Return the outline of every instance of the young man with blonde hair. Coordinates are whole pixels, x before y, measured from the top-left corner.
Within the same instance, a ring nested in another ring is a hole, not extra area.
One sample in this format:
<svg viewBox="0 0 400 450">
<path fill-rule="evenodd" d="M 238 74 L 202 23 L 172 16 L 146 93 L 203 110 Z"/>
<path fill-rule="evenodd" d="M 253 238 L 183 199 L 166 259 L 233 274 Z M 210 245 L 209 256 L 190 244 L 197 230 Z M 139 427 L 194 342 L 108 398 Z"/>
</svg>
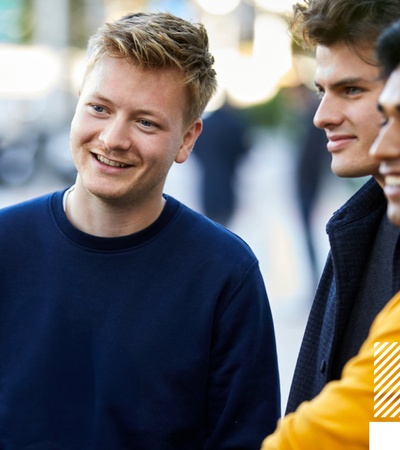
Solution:
<svg viewBox="0 0 400 450">
<path fill-rule="evenodd" d="M 274 430 L 279 414 L 279 387 L 274 332 L 267 295 L 255 255 L 241 239 L 162 192 L 171 164 L 186 161 L 202 128 L 201 115 L 217 86 L 205 28 L 166 13 L 128 15 L 104 26 L 89 41 L 89 59 L 71 129 L 71 153 L 78 173 L 74 187 L 0 210 L 0 448 L 9 449 L 122 450 L 177 449 L 257 449 L 265 435 Z"/>
</svg>

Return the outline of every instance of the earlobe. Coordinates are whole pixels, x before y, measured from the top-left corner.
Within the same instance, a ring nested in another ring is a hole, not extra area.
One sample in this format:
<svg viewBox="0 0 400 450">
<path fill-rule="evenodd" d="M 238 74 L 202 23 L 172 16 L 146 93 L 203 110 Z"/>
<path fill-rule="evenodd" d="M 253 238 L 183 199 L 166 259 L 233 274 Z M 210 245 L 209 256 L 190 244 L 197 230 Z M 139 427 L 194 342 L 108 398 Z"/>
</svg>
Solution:
<svg viewBox="0 0 400 450">
<path fill-rule="evenodd" d="M 196 141 L 202 130 L 203 124 L 201 119 L 198 119 L 190 125 L 187 130 L 185 134 L 182 142 L 181 147 L 175 160 L 176 163 L 180 164 L 186 161 L 194 147 Z"/>
</svg>

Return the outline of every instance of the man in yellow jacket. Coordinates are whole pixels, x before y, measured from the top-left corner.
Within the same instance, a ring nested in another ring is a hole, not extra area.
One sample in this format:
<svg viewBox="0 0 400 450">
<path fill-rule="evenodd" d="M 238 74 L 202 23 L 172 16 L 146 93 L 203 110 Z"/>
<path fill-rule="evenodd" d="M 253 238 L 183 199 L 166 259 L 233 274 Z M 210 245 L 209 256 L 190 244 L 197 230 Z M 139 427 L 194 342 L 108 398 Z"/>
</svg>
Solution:
<svg viewBox="0 0 400 450">
<path fill-rule="evenodd" d="M 319 395 L 309 402 L 303 402 L 298 409 L 281 420 L 275 433 L 264 440 L 261 450 L 305 449 L 320 450 L 367 450 L 369 446 L 369 422 L 400 422 L 400 362 L 394 357 L 389 359 L 390 366 L 384 366 L 383 376 L 379 374 L 380 364 L 375 364 L 381 354 L 389 354 L 396 349 L 400 350 L 400 292 L 385 306 L 374 321 L 367 339 L 356 356 L 346 364 L 340 380 L 328 383 Z M 383 68 L 383 74 L 387 81 L 379 99 L 378 109 L 382 112 L 381 131 L 370 152 L 380 163 L 379 170 L 383 178 L 382 186 L 388 201 L 388 217 L 395 225 L 400 226 L 400 42 L 400 21 L 391 26 L 381 34 L 377 46 L 378 59 Z"/>
</svg>

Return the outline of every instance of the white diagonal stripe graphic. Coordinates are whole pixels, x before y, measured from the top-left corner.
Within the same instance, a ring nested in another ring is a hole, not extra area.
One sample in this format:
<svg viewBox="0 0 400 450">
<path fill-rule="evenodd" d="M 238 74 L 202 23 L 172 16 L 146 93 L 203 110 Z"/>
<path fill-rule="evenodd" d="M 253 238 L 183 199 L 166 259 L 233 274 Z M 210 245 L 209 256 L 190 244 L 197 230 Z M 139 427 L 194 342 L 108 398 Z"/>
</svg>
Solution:
<svg viewBox="0 0 400 450">
<path fill-rule="evenodd" d="M 385 365 L 387 363 L 388 359 L 393 358 L 396 354 L 396 353 L 400 352 L 400 345 L 399 347 L 392 349 L 389 356 L 383 360 L 379 366 L 375 368 L 374 372 L 375 374 L 381 370 Z M 398 355 L 397 358 L 399 357 Z"/>
<path fill-rule="evenodd" d="M 398 371 L 398 368 L 399 364 L 396 365 L 380 382 L 379 381 L 381 377 L 386 374 L 387 371 L 391 369 L 394 364 L 400 360 L 400 355 L 399 355 L 377 376 L 375 376 L 374 381 L 375 384 L 379 382 L 379 384 L 375 385 L 374 391 L 376 392 L 381 386 L 387 382 L 389 378 L 394 377 L 392 376 L 398 377 L 400 374 Z"/>
<path fill-rule="evenodd" d="M 376 402 L 375 407 L 375 408 L 386 398 L 391 394 L 393 394 L 395 389 L 399 386 L 400 382 L 397 383 L 392 389 L 388 391 L 389 387 L 399 378 L 400 374 L 397 374 L 395 379 L 389 383 L 390 384 L 385 385 L 383 390 L 379 390 L 377 394 L 374 397 L 374 401 Z M 384 395 L 382 399 L 378 401 L 378 399 L 383 395 Z"/>
<path fill-rule="evenodd" d="M 374 408 L 375 410 L 386 400 L 388 401 L 387 402 L 383 404 L 383 406 L 375 413 L 375 417 L 382 415 L 382 417 L 386 416 L 381 414 L 384 413 L 382 412 L 388 408 L 391 402 L 397 399 L 395 396 L 393 400 L 393 395 L 400 386 L 400 382 L 399 382 L 390 390 L 389 390 L 381 400 L 375 404 Z"/>
<path fill-rule="evenodd" d="M 400 411 L 400 344 L 397 342 L 377 342 L 374 346 L 374 417 L 399 417 Z"/>
<path fill-rule="evenodd" d="M 398 417 L 399 417 L 400 413 L 400 408 L 398 408 L 391 416 L 391 418 Z M 400 402 L 400 398 L 399 401 L 397 402 Z"/>
<path fill-rule="evenodd" d="M 386 411 L 386 412 L 381 416 L 386 417 L 399 405 L 400 401 L 400 399 L 397 399 L 393 405 L 387 410 Z M 396 416 L 392 416 L 390 417 L 394 417 Z"/>
<path fill-rule="evenodd" d="M 375 359 L 374 363 L 375 367 L 382 359 L 383 358 L 395 347 L 397 343 L 392 343 L 379 357 Z"/>
<path fill-rule="evenodd" d="M 382 343 L 376 342 L 374 345 L 374 357 L 376 357 L 379 352 L 384 348 L 386 347 L 388 343 L 386 342 Z"/>
</svg>

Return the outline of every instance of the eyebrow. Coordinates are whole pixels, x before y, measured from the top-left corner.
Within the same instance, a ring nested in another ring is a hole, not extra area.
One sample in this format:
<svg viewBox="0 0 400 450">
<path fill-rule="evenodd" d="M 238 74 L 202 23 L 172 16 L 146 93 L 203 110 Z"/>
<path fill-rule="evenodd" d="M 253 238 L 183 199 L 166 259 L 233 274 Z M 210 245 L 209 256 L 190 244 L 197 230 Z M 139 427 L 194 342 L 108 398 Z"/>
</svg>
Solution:
<svg viewBox="0 0 400 450">
<path fill-rule="evenodd" d="M 380 80 L 378 76 L 376 79 L 368 79 L 360 77 L 348 77 L 339 80 L 331 85 L 330 84 L 330 88 L 335 89 L 351 85 L 356 85 L 369 84 Z M 314 81 L 314 86 L 317 88 L 322 88 L 322 87 L 318 82 Z"/>
<path fill-rule="evenodd" d="M 89 96 L 93 98 L 97 101 L 97 100 L 101 102 L 107 103 L 112 105 L 114 104 L 113 100 L 100 94 L 97 94 L 95 91 L 94 93 Z M 149 109 L 147 109 L 141 108 L 143 109 L 139 109 L 135 110 L 136 113 L 141 114 L 150 115 L 155 117 L 156 115 L 154 112 Z"/>
<path fill-rule="evenodd" d="M 91 92 L 93 93 L 89 93 L 88 97 L 91 98 L 96 99 L 96 101 L 98 101 L 106 103 L 112 103 L 112 101 L 108 98 L 101 95 L 96 92 Z"/>
</svg>

